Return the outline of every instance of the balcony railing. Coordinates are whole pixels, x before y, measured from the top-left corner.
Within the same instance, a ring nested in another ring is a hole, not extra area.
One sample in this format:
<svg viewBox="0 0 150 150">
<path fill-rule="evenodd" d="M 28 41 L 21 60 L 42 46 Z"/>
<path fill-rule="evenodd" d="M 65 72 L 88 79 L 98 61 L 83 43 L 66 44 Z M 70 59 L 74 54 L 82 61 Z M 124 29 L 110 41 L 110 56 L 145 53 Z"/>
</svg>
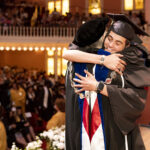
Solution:
<svg viewBox="0 0 150 150">
<path fill-rule="evenodd" d="M 0 36 L 19 36 L 36 37 L 51 37 L 55 36 L 60 37 L 74 37 L 77 30 L 77 28 L 75 27 L 33 27 L 17 26 L 0 26 Z M 150 26 L 146 26 L 146 33 L 147 31 L 150 35 Z"/>
<path fill-rule="evenodd" d="M 77 28 L 73 27 L 25 27 L 19 26 L 21 27 L 15 26 L 0 26 L 0 36 L 15 36 L 20 37 L 18 36 L 29 37 L 56 37 L 54 36 L 59 37 L 74 37 L 75 34 L 77 30 Z"/>
<path fill-rule="evenodd" d="M 41 42 L 48 43 L 68 43 L 72 42 L 74 36 L 75 36 L 77 29 L 78 28 L 72 27 L 35 27 L 11 26 L 0 26 L 0 41 L 1 43 L 5 43 L 6 41 L 12 43 L 12 42 L 15 43 L 15 42 L 20 43 L 37 43 Z M 150 49 L 150 37 L 141 37 L 145 45 L 147 45 L 148 49 Z M 146 28 L 146 32 L 150 34 L 150 25 L 147 25 Z"/>
</svg>

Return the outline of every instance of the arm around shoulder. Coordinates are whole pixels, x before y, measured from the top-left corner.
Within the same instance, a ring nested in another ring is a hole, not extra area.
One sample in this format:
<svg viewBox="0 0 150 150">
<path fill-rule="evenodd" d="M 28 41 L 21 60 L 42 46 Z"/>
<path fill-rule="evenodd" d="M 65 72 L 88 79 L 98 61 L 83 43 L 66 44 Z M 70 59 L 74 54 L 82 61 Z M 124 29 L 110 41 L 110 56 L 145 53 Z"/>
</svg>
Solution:
<svg viewBox="0 0 150 150">
<path fill-rule="evenodd" d="M 66 50 L 63 52 L 63 56 L 62 57 L 67 60 L 75 62 L 88 63 L 99 64 L 100 62 L 100 60 L 101 56 L 96 54 L 86 53 L 88 52 L 83 52 L 79 50 Z"/>
</svg>

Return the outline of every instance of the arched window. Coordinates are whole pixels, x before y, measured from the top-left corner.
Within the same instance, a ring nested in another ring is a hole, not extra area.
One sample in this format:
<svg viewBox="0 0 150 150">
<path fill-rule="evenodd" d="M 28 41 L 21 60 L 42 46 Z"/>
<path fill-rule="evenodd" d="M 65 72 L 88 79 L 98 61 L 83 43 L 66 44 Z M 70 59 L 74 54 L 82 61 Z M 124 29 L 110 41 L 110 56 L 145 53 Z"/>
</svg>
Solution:
<svg viewBox="0 0 150 150">
<path fill-rule="evenodd" d="M 124 10 L 128 11 L 129 10 L 140 10 L 144 9 L 144 0 L 124 0 Z"/>
<path fill-rule="evenodd" d="M 144 0 L 135 0 L 135 9 L 143 9 L 144 7 Z"/>
<path fill-rule="evenodd" d="M 64 15 L 69 12 L 69 0 L 50 0 L 48 3 L 48 7 L 49 13 L 52 13 L 55 9 L 56 7 L 56 11 L 63 15 Z"/>
<path fill-rule="evenodd" d="M 54 48 L 54 47 L 50 49 L 48 49 L 47 54 L 47 73 L 50 74 L 54 75 L 54 74 L 58 76 L 61 75 L 65 75 L 67 67 L 67 63 L 68 61 L 62 58 L 63 51 L 67 49 L 62 47 Z"/>
<path fill-rule="evenodd" d="M 47 62 L 47 73 L 50 74 L 54 75 L 55 71 L 54 73 L 54 58 L 55 54 L 54 56 L 54 50 L 49 49 L 47 52 L 47 57 L 48 55 Z"/>
<path fill-rule="evenodd" d="M 127 10 L 133 10 L 133 0 L 124 0 L 124 9 Z"/>
<path fill-rule="evenodd" d="M 100 14 L 101 12 L 101 1 L 99 0 L 89 0 L 89 13 L 96 14 Z"/>
</svg>

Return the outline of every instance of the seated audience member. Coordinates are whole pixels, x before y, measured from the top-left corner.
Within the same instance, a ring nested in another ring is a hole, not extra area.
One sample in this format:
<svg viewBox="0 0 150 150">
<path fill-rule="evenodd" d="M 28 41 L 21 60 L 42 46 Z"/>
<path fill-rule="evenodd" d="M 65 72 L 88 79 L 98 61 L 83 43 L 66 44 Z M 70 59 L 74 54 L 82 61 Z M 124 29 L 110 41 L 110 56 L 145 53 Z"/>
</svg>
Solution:
<svg viewBox="0 0 150 150">
<path fill-rule="evenodd" d="M 57 111 L 56 114 L 54 114 L 50 120 L 48 122 L 46 128 L 48 130 L 55 127 L 60 127 L 60 126 L 65 124 L 65 99 L 61 98 L 57 98 L 55 102 L 54 107 L 56 110 Z"/>
<path fill-rule="evenodd" d="M 17 108 L 13 107 L 11 109 L 7 114 L 4 122 L 6 127 L 7 136 L 7 140 L 8 148 L 11 148 L 13 142 L 14 142 L 18 145 L 23 148 L 27 145 L 27 143 L 21 132 L 20 133 L 17 129 L 16 118 L 16 109 Z"/>
</svg>

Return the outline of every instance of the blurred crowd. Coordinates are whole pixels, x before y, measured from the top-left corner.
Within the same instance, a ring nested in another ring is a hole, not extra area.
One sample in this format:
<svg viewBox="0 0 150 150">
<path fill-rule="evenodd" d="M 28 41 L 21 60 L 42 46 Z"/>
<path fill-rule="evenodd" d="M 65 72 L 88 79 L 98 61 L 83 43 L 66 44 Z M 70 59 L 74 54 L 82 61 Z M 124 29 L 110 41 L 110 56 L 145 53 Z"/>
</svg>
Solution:
<svg viewBox="0 0 150 150">
<path fill-rule="evenodd" d="M 16 5 L 10 4 L 12 5 L 4 6 L 0 5 L 0 25 L 3 26 L 42 26 L 46 27 L 53 26 L 72 26 L 76 27 L 80 25 L 84 22 L 92 19 L 96 17 L 98 17 L 91 14 L 90 13 L 88 17 L 84 14 L 86 13 L 81 14 L 77 13 L 74 14 L 70 13 L 66 13 L 65 15 L 61 15 L 55 8 L 53 12 L 51 13 L 43 7 L 35 5 L 36 6 L 30 5 Z"/>
<path fill-rule="evenodd" d="M 130 10 L 128 16 L 132 21 L 133 22 L 137 25 L 140 26 L 144 31 L 145 29 L 145 24 L 147 24 L 146 20 L 145 19 L 144 13 L 141 11 L 138 13 L 134 13 L 131 11 Z"/>
<path fill-rule="evenodd" d="M 84 13 L 81 14 L 77 12 L 78 13 L 73 14 L 69 12 L 70 13 L 66 13 L 66 15 L 62 15 L 58 12 L 56 8 L 55 8 L 53 12 L 49 13 L 49 11 L 44 8 L 46 7 L 43 7 L 35 5 L 29 5 L 26 3 L 25 2 L 17 4 L 10 1 L 10 3 L 5 3 L 7 4 L 1 2 L 0 9 L 0 25 L 3 26 L 36 26 L 41 27 L 41 26 L 45 27 L 56 26 L 67 27 L 65 26 L 74 27 L 78 27 L 85 22 L 92 19 L 102 16 L 106 15 L 105 14 L 101 14 L 97 15 L 88 14 L 88 16 Z M 134 13 L 136 12 L 129 11 L 129 13 L 127 14 L 132 21 L 136 24 L 143 27 L 144 29 L 144 24 L 146 24 L 144 13 L 142 11 L 138 12 Z M 6 0 L 2 0 L 4 1 Z"/>
<path fill-rule="evenodd" d="M 56 82 L 53 75 L 48 75 L 43 71 L 32 70 L 28 70 L 23 68 L 11 67 L 6 66 L 1 68 L 0 69 L 0 121 L 2 121 L 5 127 L 6 132 L 7 142 L 8 148 L 11 148 L 13 142 L 15 142 L 18 146 L 23 148 L 30 142 L 35 139 L 35 135 L 36 135 L 46 129 L 49 129 L 56 126 L 61 125 L 60 122 L 55 119 L 61 116 L 59 119 L 63 120 L 62 124 L 66 123 L 65 122 L 65 96 L 64 77 L 62 76 L 58 77 L 58 79 Z M 54 121 L 50 121 L 52 117 Z M 58 122 L 58 124 L 55 123 Z"/>
</svg>

